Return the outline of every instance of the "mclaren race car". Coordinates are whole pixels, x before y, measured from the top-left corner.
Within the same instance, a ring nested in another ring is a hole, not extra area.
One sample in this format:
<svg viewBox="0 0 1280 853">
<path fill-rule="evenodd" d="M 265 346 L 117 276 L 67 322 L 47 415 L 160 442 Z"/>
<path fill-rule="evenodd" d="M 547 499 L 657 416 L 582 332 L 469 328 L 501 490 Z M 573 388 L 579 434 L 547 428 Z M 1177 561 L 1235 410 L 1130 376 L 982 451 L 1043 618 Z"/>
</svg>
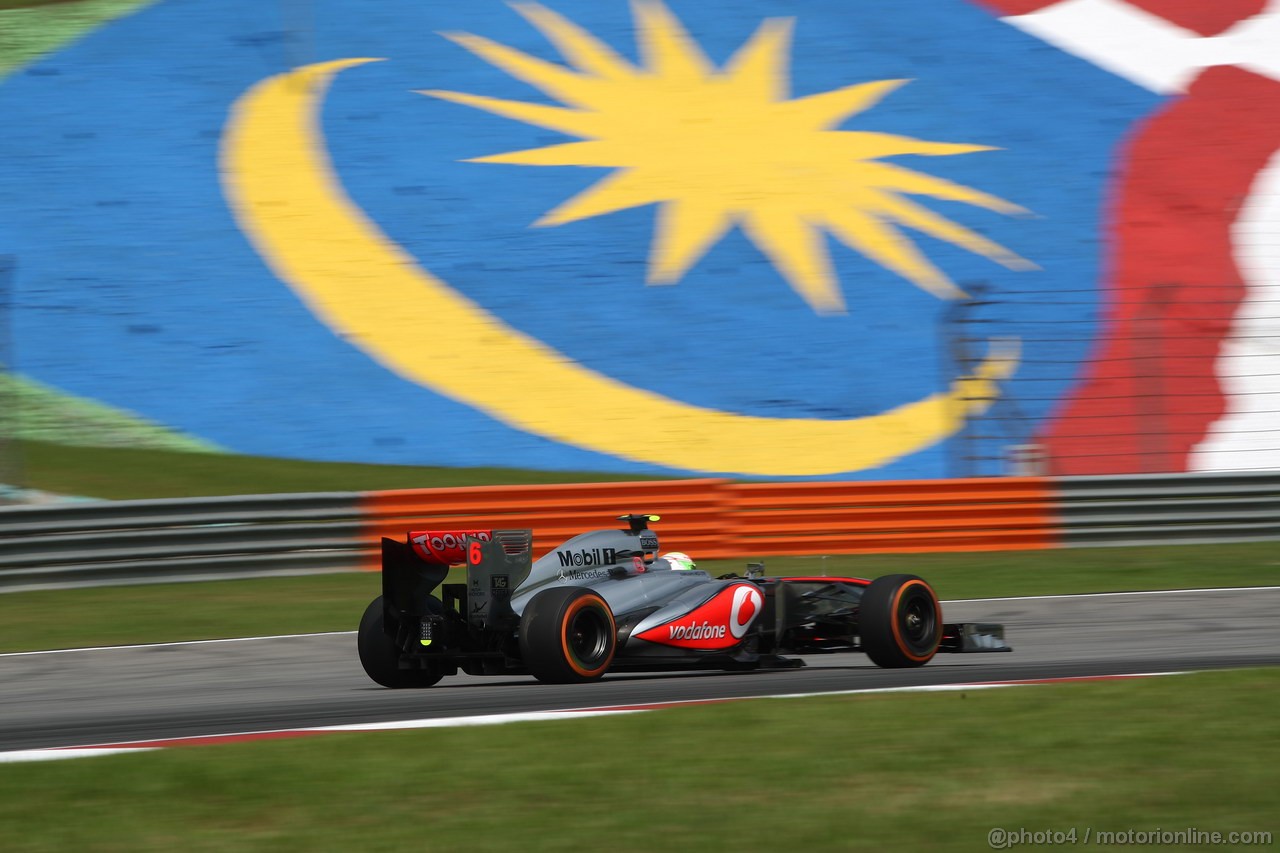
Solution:
<svg viewBox="0 0 1280 853">
<path fill-rule="evenodd" d="M 938 652 L 1008 651 L 1002 625 L 944 623 L 938 599 L 930 585 L 914 575 L 890 575 L 873 580 L 845 577 L 765 577 L 762 566 L 750 566 L 744 575 L 709 576 L 681 554 L 660 555 L 658 535 L 648 526 L 658 516 L 634 513 L 620 517 L 626 528 L 591 531 L 574 537 L 535 561 L 531 556 L 531 530 L 411 530 L 403 541 L 382 539 L 382 594 L 367 607 L 358 631 L 358 653 L 366 673 L 378 684 L 393 688 L 427 687 L 460 670 L 471 675 L 530 674 L 544 682 L 588 682 L 609 672 L 702 669 L 740 670 L 802 666 L 804 661 L 783 656 L 860 650 L 881 667 L 915 667 L 927 663 Z M 451 565 L 466 565 L 466 583 L 444 583 Z"/>
</svg>

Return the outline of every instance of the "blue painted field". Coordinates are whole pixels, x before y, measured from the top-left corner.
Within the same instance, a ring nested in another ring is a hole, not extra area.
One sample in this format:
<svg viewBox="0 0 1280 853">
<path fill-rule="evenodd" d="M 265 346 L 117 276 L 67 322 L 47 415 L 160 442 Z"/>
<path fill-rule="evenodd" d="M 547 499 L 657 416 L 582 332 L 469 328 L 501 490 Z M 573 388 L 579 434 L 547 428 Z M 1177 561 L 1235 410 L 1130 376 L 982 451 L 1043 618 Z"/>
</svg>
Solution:
<svg viewBox="0 0 1280 853">
<path fill-rule="evenodd" d="M 44 383 L 138 413 L 237 452 L 331 460 L 583 470 L 756 473 L 727 463 L 705 469 L 670 463 L 663 454 L 601 453 L 616 418 L 645 422 L 648 410 L 602 411 L 596 398 L 513 399 L 483 405 L 387 369 L 375 343 L 353 339 L 270 261 L 231 208 L 218 164 L 232 106 L 260 81 L 309 63 L 356 57 L 386 58 L 343 71 L 324 98 L 318 131 L 337 183 L 382 235 L 504 330 L 544 344 L 574 368 L 685 406 L 745 419 L 848 420 L 872 417 L 946 390 L 953 381 L 940 326 L 951 300 L 924 287 L 931 268 L 963 289 L 977 283 L 1002 296 L 1001 334 L 1022 339 L 1019 410 L 1037 423 L 1076 378 L 1061 366 L 1087 357 L 1088 335 L 1064 344 L 1043 333 L 1059 320 L 1088 331 L 1096 319 L 1097 303 L 1079 296 L 1065 309 L 1055 293 L 1091 291 L 1098 281 L 1109 164 L 1128 127 L 1157 103 L 1155 96 L 1026 36 L 962 0 L 911 3 L 774 2 L 559 0 L 521 10 L 500 2 L 457 4 L 322 2 L 308 15 L 282 20 L 279 5 L 240 0 L 171 0 L 98 31 L 0 85 L 0 237 L 20 261 L 14 323 L 18 369 Z M 769 85 L 772 105 L 877 81 L 910 80 L 827 125 L 785 135 L 786 110 L 754 119 L 751 85 Z M 876 478 L 944 476 L 946 431 L 901 457 L 829 475 Z M 672 118 L 646 88 L 658 77 L 671 102 L 705 88 L 708 118 L 737 111 L 699 137 L 696 114 Z M 476 158 L 603 139 L 611 145 L 558 152 L 554 164 L 470 162 Z M 583 441 L 521 424 L 540 405 L 582 425 Z M 595 185 L 631 174 L 634 187 L 596 191 L 569 222 L 534 225 Z M 770 159 L 735 142 L 731 134 L 777 133 L 795 144 Z M 791 17 L 791 29 L 769 48 L 745 49 L 766 18 Z M 464 351 L 470 342 L 457 328 L 427 322 L 413 333 Z M 424 89 L 544 106 L 536 111 L 420 94 Z M 987 146 L 992 150 L 914 153 L 903 140 Z M 350 301 L 373 298 L 379 277 L 350 282 Z M 805 282 L 843 300 L 844 312 L 805 294 Z M 1000 264 L 991 243 L 1034 264 Z M 590 68 L 587 47 L 616 64 Z M 682 270 L 649 284 L 664 261 Z M 851 145 L 846 159 L 827 152 L 836 143 Z M 1004 213 L 990 198 L 1030 212 Z"/>
</svg>

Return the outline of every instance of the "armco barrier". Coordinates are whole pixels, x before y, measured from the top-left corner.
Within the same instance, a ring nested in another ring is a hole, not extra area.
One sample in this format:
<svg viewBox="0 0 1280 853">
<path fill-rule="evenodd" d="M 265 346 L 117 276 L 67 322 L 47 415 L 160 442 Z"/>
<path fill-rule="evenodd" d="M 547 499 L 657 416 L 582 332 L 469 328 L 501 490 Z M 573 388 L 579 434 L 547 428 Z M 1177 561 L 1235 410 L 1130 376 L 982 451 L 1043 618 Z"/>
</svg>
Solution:
<svg viewBox="0 0 1280 853">
<path fill-rule="evenodd" d="M 461 488 L 84 503 L 53 506 L 0 508 L 0 589 L 169 580 L 377 568 L 380 536 L 402 537 L 408 529 L 533 528 L 537 556 L 578 532 L 608 526 L 615 515 L 649 511 L 663 517 L 656 527 L 666 546 L 686 551 L 701 559 L 886 552 L 1009 550 L 1073 546 L 1280 539 L 1280 473 L 1242 473 L 872 482 L 740 483 L 717 479 Z"/>
<path fill-rule="evenodd" d="M 160 500 L 81 502 L 65 505 L 0 508 L 0 589 L 141 582 L 347 570 L 360 563 L 367 544 L 361 537 L 356 492 Z"/>
<path fill-rule="evenodd" d="M 1280 538 L 1280 474 L 1269 472 L 1129 475 L 1124 477 L 1081 476 L 1057 478 L 1053 481 L 1065 546 L 1122 545 L 1250 541 Z"/>
</svg>

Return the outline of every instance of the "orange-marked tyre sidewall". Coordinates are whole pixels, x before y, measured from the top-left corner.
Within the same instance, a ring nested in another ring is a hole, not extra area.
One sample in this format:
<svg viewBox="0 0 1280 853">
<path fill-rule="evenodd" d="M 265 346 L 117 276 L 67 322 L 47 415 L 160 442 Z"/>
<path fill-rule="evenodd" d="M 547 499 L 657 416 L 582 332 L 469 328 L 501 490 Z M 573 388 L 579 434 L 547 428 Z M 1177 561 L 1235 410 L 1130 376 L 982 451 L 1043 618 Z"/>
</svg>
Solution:
<svg viewBox="0 0 1280 853">
<path fill-rule="evenodd" d="M 603 674 L 611 665 L 616 649 L 612 650 L 606 659 L 598 666 L 594 668 L 584 667 L 575 654 L 569 641 L 569 630 L 575 616 L 584 609 L 591 607 L 597 607 L 604 616 L 608 624 L 610 634 L 616 634 L 616 625 L 611 610 L 603 599 L 593 594 L 578 598 L 566 609 L 561 622 L 560 638 L 565 661 L 582 678 L 595 678 Z"/>
<path fill-rule="evenodd" d="M 902 636 L 901 631 L 900 621 L 897 617 L 898 609 L 905 594 L 917 586 L 925 590 L 934 606 L 936 633 L 940 641 L 941 634 L 942 616 L 940 603 L 936 594 L 925 581 L 916 579 L 902 585 L 893 599 L 891 611 L 894 615 L 891 619 L 892 631 L 895 642 L 902 654 L 913 661 L 926 662 L 932 658 L 936 652 L 937 644 L 926 654 L 921 655 L 913 652 Z"/>
</svg>

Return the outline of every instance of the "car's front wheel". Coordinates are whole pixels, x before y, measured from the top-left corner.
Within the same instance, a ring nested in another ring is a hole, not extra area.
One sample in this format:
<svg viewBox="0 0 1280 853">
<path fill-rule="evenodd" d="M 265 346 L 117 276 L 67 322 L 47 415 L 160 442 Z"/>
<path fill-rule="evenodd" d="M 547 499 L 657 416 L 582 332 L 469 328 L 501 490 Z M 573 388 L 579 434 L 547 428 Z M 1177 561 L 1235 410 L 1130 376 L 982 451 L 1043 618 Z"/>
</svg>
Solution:
<svg viewBox="0 0 1280 853">
<path fill-rule="evenodd" d="M 874 579 L 862 596 L 859 611 L 859 627 L 862 649 L 875 664 L 888 668 L 920 667 L 934 657 L 941 641 L 943 626 L 941 608 L 937 596 L 927 582 L 913 575 L 891 575 Z"/>
<path fill-rule="evenodd" d="M 558 587 L 539 592 L 526 605 L 520 623 L 519 645 L 524 663 L 529 672 L 541 681 L 555 683 L 587 682 L 599 679 L 608 669 L 616 652 L 617 630 L 611 609 L 600 595 L 591 590 L 575 587 Z"/>
<path fill-rule="evenodd" d="M 358 631 L 357 642 L 360 661 L 365 671 L 374 682 L 389 688 L 423 688 L 432 686 L 442 678 L 443 674 L 437 667 L 427 664 L 427 668 L 400 669 L 401 651 L 386 631 L 383 598 L 379 596 L 372 601 L 364 613 Z M 440 604 L 433 597 L 429 603 Z"/>
</svg>

